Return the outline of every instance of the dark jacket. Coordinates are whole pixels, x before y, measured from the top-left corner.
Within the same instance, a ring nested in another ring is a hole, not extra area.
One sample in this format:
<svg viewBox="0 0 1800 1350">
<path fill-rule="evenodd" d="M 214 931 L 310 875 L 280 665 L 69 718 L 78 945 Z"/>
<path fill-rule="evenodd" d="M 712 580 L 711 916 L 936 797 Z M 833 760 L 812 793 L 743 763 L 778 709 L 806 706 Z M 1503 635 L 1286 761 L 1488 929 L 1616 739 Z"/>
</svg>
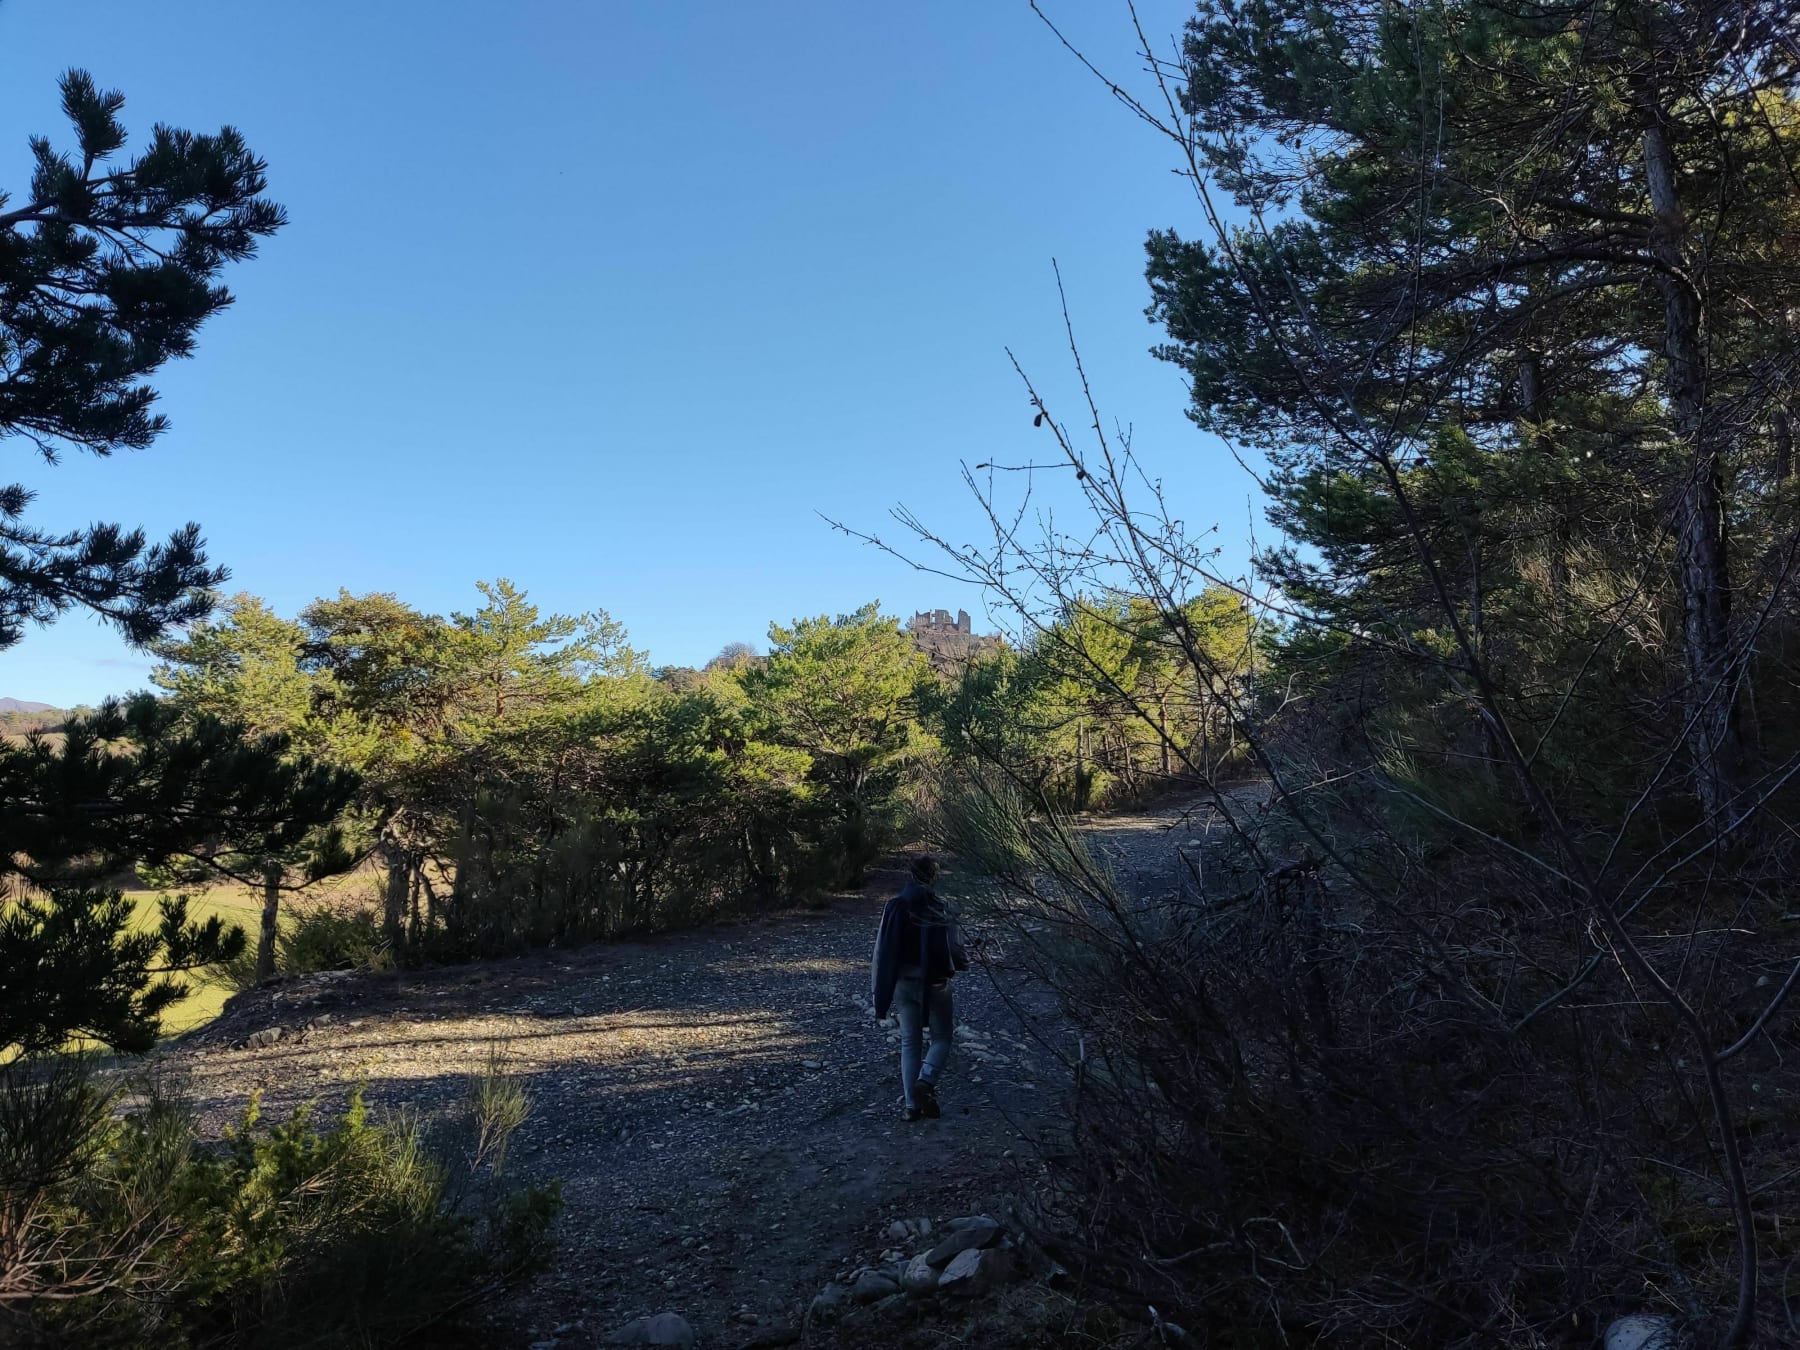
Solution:
<svg viewBox="0 0 1800 1350">
<path fill-rule="evenodd" d="M 872 959 L 872 1000 L 876 1017 L 886 1017 L 902 967 L 917 969 L 928 985 L 939 984 L 969 967 L 959 925 L 933 891 L 910 878 L 901 892 L 887 903 L 883 912 Z"/>
</svg>

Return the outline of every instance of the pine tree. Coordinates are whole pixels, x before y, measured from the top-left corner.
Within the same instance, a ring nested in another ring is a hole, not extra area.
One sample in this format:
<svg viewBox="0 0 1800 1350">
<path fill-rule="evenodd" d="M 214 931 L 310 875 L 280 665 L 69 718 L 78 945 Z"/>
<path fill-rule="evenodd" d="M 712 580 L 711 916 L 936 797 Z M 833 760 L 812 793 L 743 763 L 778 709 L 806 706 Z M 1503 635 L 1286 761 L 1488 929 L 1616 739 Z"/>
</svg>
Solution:
<svg viewBox="0 0 1800 1350">
<path fill-rule="evenodd" d="M 27 440 L 50 465 L 71 447 L 101 455 L 149 446 L 168 426 L 147 379 L 169 359 L 189 356 L 204 322 L 233 301 L 217 276 L 228 263 L 245 259 L 285 222 L 282 208 L 265 197 L 265 165 L 230 126 L 206 135 L 157 125 L 143 151 L 122 164 L 114 158 L 126 147 L 122 94 L 101 91 L 89 75 L 76 69 L 62 77 L 62 105 L 76 136 L 73 152 L 59 152 L 46 137 L 32 138 L 34 170 L 22 203 L 0 192 L 0 439 Z M 25 628 L 79 606 L 95 612 L 138 646 L 208 611 L 211 591 L 226 575 L 206 559 L 198 527 L 191 524 L 155 545 L 139 530 L 112 523 L 62 531 L 27 525 L 23 517 L 35 494 L 22 484 L 0 485 L 0 650 L 18 642 Z"/>
<path fill-rule="evenodd" d="M 839 819 L 843 885 L 860 885 L 864 870 L 888 841 L 900 807 L 901 769 L 930 745 L 917 719 L 915 695 L 928 676 L 929 662 L 892 618 L 882 615 L 876 602 L 849 614 L 799 619 L 789 626 L 770 624 L 768 657 L 760 666 L 745 666 L 736 674 L 773 742 L 805 751 L 812 759 L 812 774 Z"/>
<path fill-rule="evenodd" d="M 97 882 L 111 867 L 237 848 L 277 851 L 336 814 L 351 791 L 348 777 L 290 760 L 284 739 L 252 739 L 243 727 L 142 698 L 70 720 L 60 745 L 38 736 L 0 746 L 0 878 L 12 892 L 0 906 L 0 1051 L 51 1052 L 78 1034 L 134 1051 L 149 1048 L 164 1010 L 185 992 L 177 973 L 232 956 L 245 942 L 241 930 L 189 920 L 181 901 L 167 902 L 154 930 L 131 931 L 132 905 Z M 59 152 L 45 137 L 31 140 L 35 168 L 22 204 L 0 193 L 0 439 L 27 440 L 50 465 L 71 447 L 101 455 L 149 446 L 167 427 L 147 379 L 169 359 L 192 354 L 200 326 L 232 300 L 217 275 L 283 224 L 283 210 L 265 197 L 265 167 L 231 127 L 207 136 L 158 125 L 143 151 L 121 165 L 114 158 L 126 147 L 122 94 L 100 91 L 86 72 L 70 71 L 62 80 L 63 109 L 75 132 L 75 152 Z M 224 571 L 208 562 L 195 524 L 152 546 L 142 531 L 111 523 L 57 532 L 24 523 L 31 490 L 0 485 L 0 651 L 71 608 L 86 608 L 140 647 L 208 613 Z"/>
<path fill-rule="evenodd" d="M 1185 37 L 1186 109 L 1209 163 L 1254 222 L 1209 247 L 1160 231 L 1149 240 L 1153 311 L 1171 337 L 1162 354 L 1188 369 L 1199 424 L 1268 448 L 1276 465 L 1276 518 L 1303 547 L 1270 560 L 1292 596 L 1332 625 L 1387 638 L 1465 679 L 1474 657 L 1519 671 L 1588 649 L 1594 629 L 1568 613 L 1571 588 L 1623 593 L 1647 557 L 1663 567 L 1649 595 L 1673 608 L 1682 658 L 1667 683 L 1687 730 L 1694 793 L 1715 809 L 1744 778 L 1740 714 L 1745 645 L 1734 615 L 1750 570 L 1736 541 L 1751 514 L 1765 517 L 1791 466 L 1792 355 L 1800 313 L 1800 249 L 1795 248 L 1800 53 L 1789 5 L 1552 2 L 1524 8 L 1474 0 L 1427 8 L 1274 0 L 1203 5 Z M 1487 651 L 1486 632 L 1534 627 L 1547 643 Z"/>
<path fill-rule="evenodd" d="M 66 722 L 59 742 L 35 733 L 18 743 L 0 743 L 0 879 L 21 887 L 0 912 L 0 1048 L 52 1051 L 73 1035 L 88 1035 L 120 1049 L 143 1050 L 154 1041 L 161 1013 L 186 992 L 178 973 L 231 958 L 245 945 L 242 930 L 188 920 L 183 900 L 165 900 L 156 927 L 133 932 L 131 902 L 102 884 L 105 876 L 133 863 L 160 864 L 178 856 L 214 862 L 223 852 L 278 856 L 342 809 L 356 787 L 353 776 L 288 757 L 285 738 L 250 738 L 242 728 L 210 718 L 191 719 L 173 704 L 141 696 Z"/>
</svg>

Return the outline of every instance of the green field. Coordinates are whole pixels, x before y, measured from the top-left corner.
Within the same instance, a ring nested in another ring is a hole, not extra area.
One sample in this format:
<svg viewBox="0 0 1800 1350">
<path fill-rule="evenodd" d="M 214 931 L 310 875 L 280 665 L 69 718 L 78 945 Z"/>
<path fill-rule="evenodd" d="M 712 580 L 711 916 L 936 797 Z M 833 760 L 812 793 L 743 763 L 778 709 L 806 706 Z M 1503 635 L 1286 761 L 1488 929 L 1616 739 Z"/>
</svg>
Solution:
<svg viewBox="0 0 1800 1350">
<path fill-rule="evenodd" d="M 262 899 L 260 889 L 234 883 L 204 888 L 189 888 L 179 892 L 189 897 L 189 917 L 198 921 L 216 915 L 227 923 L 242 926 L 253 951 L 259 931 Z M 178 1035 L 215 1019 L 234 990 L 219 977 L 190 977 L 191 994 L 172 1008 L 164 1020 L 165 1035 Z M 327 879 L 298 896 L 283 895 L 282 916 L 284 926 L 297 910 L 337 899 L 367 895 L 370 876 L 365 872 L 357 872 Z M 134 924 L 143 928 L 157 923 L 159 891 L 129 887 L 123 892 L 135 905 Z"/>
<path fill-rule="evenodd" d="M 262 898 L 260 887 L 232 883 L 209 886 L 180 888 L 176 893 L 188 896 L 188 917 L 200 921 L 213 916 L 244 928 L 250 949 L 254 951 L 260 925 Z M 298 893 L 284 893 L 281 903 L 282 922 L 285 927 L 297 913 L 322 904 L 379 902 L 377 874 L 366 867 L 322 880 Z M 162 1021 L 165 1036 L 177 1036 L 214 1020 L 235 990 L 221 976 L 202 974 L 185 976 L 192 992 L 172 1007 Z M 168 893 L 130 884 L 119 887 L 134 906 L 133 927 L 140 930 L 155 927 L 159 917 L 158 899 Z"/>
<path fill-rule="evenodd" d="M 189 917 L 198 921 L 216 915 L 227 923 L 242 926 L 251 945 L 255 944 L 260 921 L 261 896 L 247 887 L 236 884 L 184 892 L 189 896 Z M 233 990 L 217 977 L 190 978 L 192 993 L 173 1007 L 164 1019 L 164 1034 L 175 1035 L 205 1024 L 216 1017 Z M 161 893 L 146 889 L 127 889 L 124 894 L 134 902 L 134 927 L 153 927 L 160 915 L 157 903 Z"/>
</svg>

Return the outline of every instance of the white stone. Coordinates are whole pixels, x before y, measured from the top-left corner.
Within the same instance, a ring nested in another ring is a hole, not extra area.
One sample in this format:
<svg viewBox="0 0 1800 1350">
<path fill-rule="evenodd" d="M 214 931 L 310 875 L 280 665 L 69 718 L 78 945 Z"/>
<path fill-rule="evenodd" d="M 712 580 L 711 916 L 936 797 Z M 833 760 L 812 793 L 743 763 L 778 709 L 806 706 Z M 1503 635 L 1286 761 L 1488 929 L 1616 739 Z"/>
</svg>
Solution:
<svg viewBox="0 0 1800 1350">
<path fill-rule="evenodd" d="M 983 1214 L 978 1214 L 958 1217 L 950 1220 L 945 1224 L 945 1230 L 952 1232 L 975 1227 L 984 1227 L 997 1223 L 990 1216 Z"/>
<path fill-rule="evenodd" d="M 930 1263 L 935 1266 L 942 1266 L 963 1251 L 992 1245 L 1000 1237 L 1000 1226 L 994 1219 L 984 1215 L 952 1220 L 946 1228 L 946 1235 L 929 1254 Z"/>
<path fill-rule="evenodd" d="M 608 1341 L 608 1345 L 623 1346 L 675 1347 L 679 1350 L 692 1350 L 696 1343 L 696 1336 L 692 1327 L 681 1316 L 666 1312 L 634 1321 L 616 1331 Z"/>
<path fill-rule="evenodd" d="M 856 1279 L 851 1289 L 851 1295 L 855 1301 L 863 1303 L 873 1302 L 899 1291 L 899 1282 L 884 1272 L 872 1269 L 863 1271 Z"/>
<path fill-rule="evenodd" d="M 999 1249 L 969 1249 L 958 1254 L 945 1269 L 938 1283 L 938 1289 L 955 1294 L 972 1294 L 1012 1280 L 1017 1272 L 1017 1261 L 1013 1252 Z"/>
<path fill-rule="evenodd" d="M 1679 1350 L 1682 1344 L 1678 1326 L 1672 1318 L 1660 1315 L 1634 1314 L 1616 1320 L 1607 1327 L 1604 1339 L 1604 1350 Z"/>
<path fill-rule="evenodd" d="M 937 1287 L 939 1277 L 937 1271 L 931 1266 L 927 1253 L 922 1253 L 912 1259 L 906 1267 L 901 1280 L 902 1286 L 908 1293 L 917 1294 L 928 1293 Z"/>
</svg>

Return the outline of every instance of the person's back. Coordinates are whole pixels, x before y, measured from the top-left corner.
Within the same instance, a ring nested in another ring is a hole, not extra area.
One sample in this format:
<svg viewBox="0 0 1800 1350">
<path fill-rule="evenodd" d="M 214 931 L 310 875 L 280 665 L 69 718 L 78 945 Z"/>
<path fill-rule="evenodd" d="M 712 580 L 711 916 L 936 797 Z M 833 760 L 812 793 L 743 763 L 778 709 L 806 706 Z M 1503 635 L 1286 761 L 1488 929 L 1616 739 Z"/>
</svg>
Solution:
<svg viewBox="0 0 1800 1350">
<path fill-rule="evenodd" d="M 953 1032 L 953 1005 L 948 981 L 968 964 L 957 925 L 932 888 L 940 869 L 934 858 L 926 857 L 914 861 L 908 882 L 884 909 L 872 964 L 872 999 L 877 1018 L 885 1018 L 891 1006 L 901 1023 L 901 1064 L 904 1100 L 903 1119 L 940 1115 L 934 1086 L 948 1060 Z M 929 1050 L 923 1048 L 923 1032 L 928 1024 L 932 1035 Z"/>
</svg>

